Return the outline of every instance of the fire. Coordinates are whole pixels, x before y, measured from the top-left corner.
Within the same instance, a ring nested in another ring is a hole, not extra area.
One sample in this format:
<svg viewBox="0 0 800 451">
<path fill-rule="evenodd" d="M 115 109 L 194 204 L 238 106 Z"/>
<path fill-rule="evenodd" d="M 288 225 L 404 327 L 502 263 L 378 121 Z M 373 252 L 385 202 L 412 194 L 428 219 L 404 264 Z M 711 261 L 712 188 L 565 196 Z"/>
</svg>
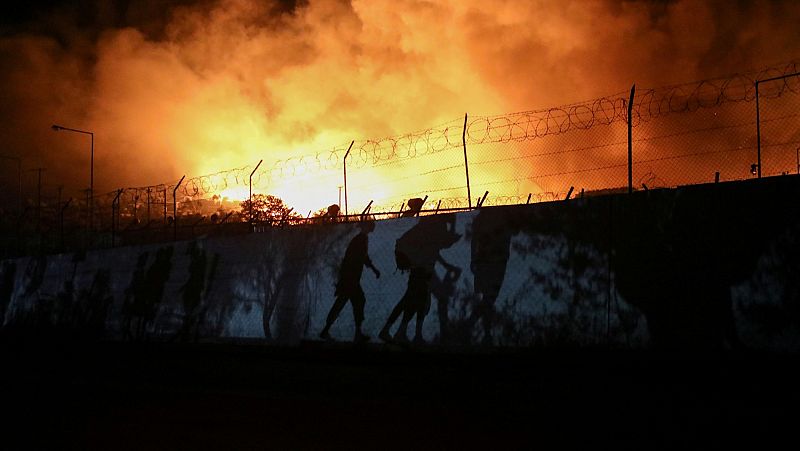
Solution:
<svg viewBox="0 0 800 451">
<path fill-rule="evenodd" d="M 249 199 L 249 191 L 247 187 L 231 187 L 223 190 L 219 192 L 219 196 L 224 200 L 235 201 L 243 201 Z"/>
<path fill-rule="evenodd" d="M 461 0 L 431 1 L 313 0 L 306 2 L 219 0 L 172 7 L 158 24 L 135 19 L 149 14 L 115 14 L 127 18 L 123 25 L 84 30 L 63 16 L 46 22 L 57 28 L 45 35 L 40 28 L 11 30 L 0 37 L 1 95 L 11 107 L 0 113 L 0 137 L 7 148 L 26 156 L 26 166 L 47 166 L 48 183 L 65 185 L 64 196 L 74 196 L 87 185 L 88 149 L 84 140 L 46 132 L 52 122 L 95 131 L 95 191 L 108 192 L 120 187 L 145 186 L 254 165 L 263 158 L 262 174 L 252 191 L 274 194 L 299 211 L 317 210 L 338 201 L 344 184 L 342 167 L 288 177 L 273 174 L 284 160 L 346 147 L 351 140 L 381 139 L 460 120 L 465 112 L 473 116 L 528 110 L 566 104 L 626 90 L 634 80 L 640 86 L 658 86 L 739 71 L 793 58 L 800 10 L 790 2 L 756 2 L 721 11 L 714 1 L 679 0 L 672 2 L 535 2 Z M 353 165 L 347 192 L 348 204 L 360 211 L 370 200 L 399 205 L 409 193 L 429 192 L 436 197 L 463 197 L 464 173 L 453 168 L 461 157 L 456 150 L 372 168 Z M 560 160 L 559 170 L 530 163 L 496 164 L 489 161 L 541 152 L 519 141 L 500 150 L 473 147 L 475 197 L 498 188 L 488 180 L 512 180 L 503 190 L 522 196 L 553 187 L 552 179 L 528 181 L 530 174 L 580 170 L 581 158 L 569 154 Z M 245 199 L 246 179 L 216 193 L 230 198 Z M 615 164 L 617 154 L 595 152 L 598 166 Z"/>
</svg>

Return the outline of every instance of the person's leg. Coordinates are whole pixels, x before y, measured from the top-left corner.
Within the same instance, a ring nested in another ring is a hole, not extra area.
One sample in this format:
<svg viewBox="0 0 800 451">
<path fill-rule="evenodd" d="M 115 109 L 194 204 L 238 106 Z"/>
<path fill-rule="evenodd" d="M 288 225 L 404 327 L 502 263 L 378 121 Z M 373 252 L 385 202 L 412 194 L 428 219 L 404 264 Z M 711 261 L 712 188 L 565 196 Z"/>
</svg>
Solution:
<svg viewBox="0 0 800 451">
<path fill-rule="evenodd" d="M 359 288 L 352 296 L 351 301 L 355 324 L 354 341 L 364 341 L 370 338 L 362 332 L 361 328 L 364 317 L 364 311 L 366 300 L 362 289 Z"/>
<path fill-rule="evenodd" d="M 422 332 L 424 321 L 430 309 L 431 296 L 430 293 L 430 285 L 427 280 L 420 286 L 425 290 L 421 290 L 419 294 L 420 299 L 416 306 L 416 327 L 414 341 L 415 343 L 420 344 L 425 343 Z"/>
<path fill-rule="evenodd" d="M 496 296 L 495 294 L 490 296 L 484 296 L 481 309 L 482 313 L 482 323 L 484 331 L 484 334 L 482 342 L 485 345 L 490 345 L 493 343 L 492 334 L 492 329 L 494 321 Z"/>
<path fill-rule="evenodd" d="M 401 342 L 408 342 L 407 331 L 408 325 L 410 321 L 414 316 L 414 312 L 408 307 L 408 302 L 404 303 L 403 316 L 400 325 L 394 335 L 394 340 Z"/>
<path fill-rule="evenodd" d="M 416 313 L 416 325 L 415 332 L 414 343 L 419 344 L 425 343 L 422 333 L 422 330 L 426 313 L 419 309 Z"/>
<path fill-rule="evenodd" d="M 427 293 L 427 283 L 425 279 L 426 274 L 423 270 L 416 268 L 412 268 L 409 278 L 409 288 L 407 292 L 407 299 L 405 306 L 404 313 L 400 328 L 394 338 L 408 342 L 407 333 L 407 327 L 412 318 L 417 314 L 417 323 L 419 326 L 419 313 L 424 301 L 424 297 Z"/>
<path fill-rule="evenodd" d="M 387 320 L 379 334 L 379 337 L 383 340 L 387 342 L 392 340 L 390 333 L 390 329 L 399 316 L 404 310 L 406 301 L 407 294 L 400 299 L 391 312 Z"/>
<path fill-rule="evenodd" d="M 324 339 L 330 339 L 329 330 L 332 325 L 335 321 L 349 298 L 343 294 L 339 294 L 336 298 L 334 303 L 326 319 L 326 323 L 323 329 L 320 334 L 320 337 Z"/>
</svg>

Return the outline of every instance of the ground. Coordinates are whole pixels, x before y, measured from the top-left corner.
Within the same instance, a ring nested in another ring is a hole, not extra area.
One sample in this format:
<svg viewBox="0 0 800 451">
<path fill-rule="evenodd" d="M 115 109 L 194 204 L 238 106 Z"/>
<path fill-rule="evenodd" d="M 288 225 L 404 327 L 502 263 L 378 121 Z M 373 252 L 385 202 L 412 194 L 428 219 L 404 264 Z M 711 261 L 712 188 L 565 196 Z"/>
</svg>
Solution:
<svg viewBox="0 0 800 451">
<path fill-rule="evenodd" d="M 796 356 L 731 353 L 696 354 L 598 349 L 524 350 L 406 349 L 369 345 L 307 343 L 295 348 L 278 348 L 255 344 L 168 344 L 4 339 L 2 376 L 5 449 L 413 449 L 510 449 L 563 448 L 570 444 L 645 449 L 719 448 L 731 444 L 770 447 L 779 444 L 797 424 L 800 393 Z"/>
</svg>

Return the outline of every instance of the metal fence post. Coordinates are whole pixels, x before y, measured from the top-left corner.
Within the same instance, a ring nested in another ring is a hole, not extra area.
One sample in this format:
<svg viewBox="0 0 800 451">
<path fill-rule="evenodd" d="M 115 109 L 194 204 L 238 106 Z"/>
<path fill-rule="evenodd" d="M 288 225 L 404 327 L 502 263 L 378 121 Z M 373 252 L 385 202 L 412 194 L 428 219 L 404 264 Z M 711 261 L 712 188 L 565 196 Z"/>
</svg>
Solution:
<svg viewBox="0 0 800 451">
<path fill-rule="evenodd" d="M 117 225 L 119 221 L 118 217 L 119 209 L 119 201 L 120 197 L 124 190 L 122 189 L 118 189 L 115 197 L 112 202 L 111 234 L 111 248 L 115 247 L 115 241 L 116 231 Z"/>
<path fill-rule="evenodd" d="M 67 200 L 63 206 L 60 211 L 60 233 L 61 249 L 64 250 L 64 213 L 67 207 L 68 207 L 72 200 L 72 198 L 71 198 Z"/>
<path fill-rule="evenodd" d="M 250 174 L 249 179 L 249 221 L 252 229 L 253 223 L 253 209 L 252 186 L 252 180 L 253 176 L 262 163 L 264 159 L 260 159 L 260 160 L 256 166 Z"/>
<path fill-rule="evenodd" d="M 345 216 L 348 216 L 348 204 L 347 181 L 346 160 L 354 143 L 354 139 L 350 144 L 343 158 L 343 169 L 344 185 L 345 207 Z"/>
<path fill-rule="evenodd" d="M 628 194 L 632 193 L 633 189 L 632 182 L 632 111 L 634 99 L 635 91 L 635 84 L 633 84 L 630 93 L 630 95 L 627 107 L 628 131 Z"/>
<path fill-rule="evenodd" d="M 800 75 L 799 71 L 794 73 L 762 80 L 756 80 L 755 83 L 756 111 L 757 135 L 757 178 L 761 178 L 761 140 L 760 117 L 760 106 L 759 85 L 762 83 L 780 80 L 784 80 L 791 77 Z"/>
<path fill-rule="evenodd" d="M 163 192 L 163 196 L 164 200 L 163 205 L 163 219 L 165 227 L 166 227 L 167 223 L 167 189 L 165 185 Z"/>
<path fill-rule="evenodd" d="M 183 181 L 185 177 L 185 175 L 181 177 L 181 178 L 173 190 L 173 229 L 174 227 L 173 239 L 177 241 L 177 222 L 178 224 L 177 215 L 177 210 L 176 193 L 178 189 Z"/>
<path fill-rule="evenodd" d="M 470 182 L 468 164 L 467 151 L 465 135 L 466 137 L 467 120 L 469 114 L 465 113 L 463 130 L 462 133 L 462 142 L 464 154 L 465 167 L 466 179 L 468 195 L 468 205 L 471 210 L 472 207 L 471 199 Z"/>
<path fill-rule="evenodd" d="M 759 87 L 760 81 L 756 79 L 755 86 L 756 107 L 757 137 L 757 178 L 761 178 L 761 141 L 760 118 L 759 95 Z"/>
<path fill-rule="evenodd" d="M 151 193 L 152 189 L 151 187 L 147 187 L 146 191 L 147 197 L 147 223 L 149 223 L 151 219 Z"/>
</svg>

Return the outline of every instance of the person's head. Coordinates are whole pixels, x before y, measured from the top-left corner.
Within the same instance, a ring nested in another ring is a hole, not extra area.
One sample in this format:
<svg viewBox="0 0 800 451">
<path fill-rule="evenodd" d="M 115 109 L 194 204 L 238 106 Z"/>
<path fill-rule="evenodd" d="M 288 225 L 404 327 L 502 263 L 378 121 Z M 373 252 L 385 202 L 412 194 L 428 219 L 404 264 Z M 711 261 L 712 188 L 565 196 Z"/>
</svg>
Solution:
<svg viewBox="0 0 800 451">
<path fill-rule="evenodd" d="M 407 200 L 407 205 L 409 209 L 415 212 L 419 212 L 421 210 L 424 203 L 424 199 L 420 198 L 412 198 Z"/>
</svg>

